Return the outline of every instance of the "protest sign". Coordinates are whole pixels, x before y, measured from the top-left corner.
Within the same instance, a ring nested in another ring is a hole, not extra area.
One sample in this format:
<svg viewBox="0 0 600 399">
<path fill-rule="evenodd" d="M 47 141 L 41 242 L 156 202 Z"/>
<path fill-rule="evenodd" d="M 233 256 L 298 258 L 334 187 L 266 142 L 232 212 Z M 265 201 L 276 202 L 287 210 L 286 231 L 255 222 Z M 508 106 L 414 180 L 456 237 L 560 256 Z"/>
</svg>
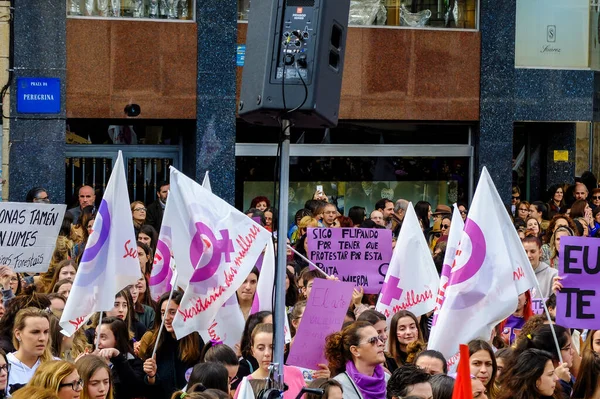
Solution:
<svg viewBox="0 0 600 399">
<path fill-rule="evenodd" d="M 339 331 L 343 323 L 347 311 L 352 299 L 354 284 L 315 278 L 311 292 L 287 360 L 287 364 L 312 370 L 319 369 L 318 364 L 327 364 L 324 351 L 326 337 L 332 333 Z"/>
<path fill-rule="evenodd" d="M 567 328 L 600 329 L 600 296 L 598 292 L 600 285 L 600 240 L 583 237 L 577 237 L 565 236 L 560 239 L 560 250 L 559 273 L 563 287 L 557 295 L 556 323 Z"/>
<path fill-rule="evenodd" d="M 308 258 L 327 274 L 335 276 L 345 282 L 351 282 L 356 286 L 362 286 L 366 294 L 378 294 L 381 290 L 392 254 L 392 230 L 380 229 L 346 228 L 309 228 L 307 233 L 308 247 Z"/>
<path fill-rule="evenodd" d="M 547 300 L 547 298 L 533 298 L 531 299 L 532 305 L 532 310 L 534 314 L 544 314 L 544 305 L 543 305 Z"/>
<path fill-rule="evenodd" d="M 56 241 L 67 205 L 56 204 L 0 202 L 0 264 L 10 266 L 15 272 L 43 272 L 47 271 L 56 243 Z"/>
</svg>

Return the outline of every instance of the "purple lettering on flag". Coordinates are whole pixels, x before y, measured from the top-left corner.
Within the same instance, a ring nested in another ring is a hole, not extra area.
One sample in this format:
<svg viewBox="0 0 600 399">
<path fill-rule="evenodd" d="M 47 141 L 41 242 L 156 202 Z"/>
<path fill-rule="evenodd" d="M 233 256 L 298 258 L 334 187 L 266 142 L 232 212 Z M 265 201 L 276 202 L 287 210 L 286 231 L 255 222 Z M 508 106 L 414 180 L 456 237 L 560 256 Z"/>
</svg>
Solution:
<svg viewBox="0 0 600 399">
<path fill-rule="evenodd" d="M 229 231 L 226 229 L 220 230 L 222 239 L 218 240 L 211 229 L 206 225 L 201 222 L 196 222 L 196 233 L 192 240 L 190 248 L 190 257 L 192 265 L 196 265 L 196 269 L 189 283 L 205 281 L 212 277 L 217 271 L 221 263 L 221 254 L 224 254 L 227 263 L 231 262 L 231 253 L 235 252 L 232 241 L 229 237 Z M 212 246 L 212 256 L 206 265 L 200 267 L 199 263 L 205 250 L 207 250 Z"/>
<path fill-rule="evenodd" d="M 98 210 L 98 214 L 102 224 L 97 241 L 94 245 L 85 248 L 80 264 L 78 272 L 80 276 L 76 281 L 78 286 L 88 286 L 102 274 L 106 268 L 107 258 L 107 250 L 103 249 L 109 238 L 111 218 L 106 200 L 103 199 Z M 94 230 L 93 235 L 98 231 Z"/>
</svg>

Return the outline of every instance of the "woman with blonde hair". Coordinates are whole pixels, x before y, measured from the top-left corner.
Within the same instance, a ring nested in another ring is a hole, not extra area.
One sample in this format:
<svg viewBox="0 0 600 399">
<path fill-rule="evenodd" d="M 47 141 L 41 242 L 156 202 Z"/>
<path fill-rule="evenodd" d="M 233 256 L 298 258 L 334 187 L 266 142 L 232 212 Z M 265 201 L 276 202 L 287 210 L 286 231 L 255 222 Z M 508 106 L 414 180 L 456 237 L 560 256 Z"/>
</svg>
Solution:
<svg viewBox="0 0 600 399">
<path fill-rule="evenodd" d="M 51 352 L 50 337 L 50 317 L 48 313 L 38 308 L 28 307 L 19 311 L 16 316 L 13 329 L 13 344 L 17 351 L 8 354 L 7 359 L 11 366 L 11 371 L 9 375 L 9 392 L 13 389 L 26 384 L 30 381 L 38 367 L 43 363 L 53 359 Z"/>
<path fill-rule="evenodd" d="M 113 385 L 110 368 L 103 358 L 95 355 L 86 355 L 77 360 L 75 365 L 83 382 L 84 389 L 81 392 L 80 399 L 113 399 Z"/>
<path fill-rule="evenodd" d="M 78 399 L 83 386 L 83 382 L 80 377 L 75 365 L 69 362 L 60 360 L 46 362 L 38 367 L 32 378 L 28 384 L 28 386 L 44 388 L 50 389 L 55 392 L 60 399 Z"/>
<path fill-rule="evenodd" d="M 15 399 L 60 399 L 58 395 L 52 390 L 38 387 L 27 386 L 20 389 L 13 395 L 11 397 Z"/>
</svg>

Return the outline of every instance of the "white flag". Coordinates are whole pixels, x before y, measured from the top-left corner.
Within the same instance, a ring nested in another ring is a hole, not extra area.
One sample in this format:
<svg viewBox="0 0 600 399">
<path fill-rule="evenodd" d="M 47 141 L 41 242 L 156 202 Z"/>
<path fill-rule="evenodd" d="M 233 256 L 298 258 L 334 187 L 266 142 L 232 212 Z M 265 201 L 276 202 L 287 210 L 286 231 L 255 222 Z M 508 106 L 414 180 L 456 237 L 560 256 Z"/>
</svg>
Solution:
<svg viewBox="0 0 600 399">
<path fill-rule="evenodd" d="M 238 303 L 236 295 L 232 295 L 223 305 L 219 310 L 207 329 L 202 330 L 199 332 L 205 343 L 211 341 L 216 344 L 220 342 L 234 349 L 236 344 L 240 344 L 245 324 L 245 320 L 241 309 Z"/>
<path fill-rule="evenodd" d="M 490 340 L 492 331 L 496 324 L 508 317 L 515 311 L 519 294 L 518 285 L 514 278 L 514 268 L 503 230 L 507 228 L 502 221 L 506 211 L 499 201 L 496 189 L 485 167 L 484 167 L 477 187 L 452 268 L 444 300 L 435 323 L 432 327 L 428 347 L 439 351 L 447 358 L 450 369 L 454 369 L 458 363 L 459 344 L 465 344 L 474 339 Z"/>
<path fill-rule="evenodd" d="M 209 173 L 210 172 L 206 171 L 205 176 L 202 183 L 202 186 L 209 191 L 212 192 L 211 184 L 210 181 L 209 177 Z"/>
<path fill-rule="evenodd" d="M 128 285 L 136 283 L 142 276 L 137 253 L 137 249 L 125 173 L 121 151 L 120 150 L 113 169 L 95 220 L 93 226 L 93 231 L 89 238 L 73 283 L 72 289 L 61 317 L 60 324 L 65 334 L 71 335 L 89 319 L 94 312 L 111 310 L 114 305 L 115 295 Z"/>
<path fill-rule="evenodd" d="M 266 311 L 273 312 L 273 299 L 275 279 L 275 251 L 273 243 L 271 239 L 268 240 L 260 272 L 260 276 L 258 282 L 250 313 L 253 314 L 262 311 Z M 285 323 L 284 328 L 285 342 L 286 344 L 291 342 L 291 332 L 289 326 L 289 322 L 287 317 L 284 318 Z"/>
<path fill-rule="evenodd" d="M 454 204 L 451 222 L 450 231 L 449 230 L 447 245 L 442 268 L 439 287 L 437 295 L 436 306 L 434 314 L 433 325 L 437 319 L 442 304 L 445 298 L 445 291 L 448 285 L 452 267 L 464 228 L 464 222 L 456 204 Z"/>
<path fill-rule="evenodd" d="M 184 280 L 183 269 L 187 271 L 191 264 L 194 268 L 178 311 L 173 321 L 173 327 L 178 338 L 182 338 L 192 332 L 207 329 L 219 309 L 235 292 L 243 282 L 251 270 L 270 237 L 270 233 L 251 219 L 233 207 L 175 169 L 171 167 L 171 180 L 170 201 L 176 198 L 177 208 L 182 216 L 178 224 L 171 224 L 172 236 L 173 254 L 181 280 Z"/>
<path fill-rule="evenodd" d="M 395 313 L 401 310 L 407 310 L 419 316 L 433 310 L 435 306 L 435 294 L 439 285 L 439 277 L 429 249 L 412 204 L 409 204 L 386 275 L 382 289 L 375 309 L 384 314 L 389 321 Z"/>
<path fill-rule="evenodd" d="M 248 379 L 248 377 L 244 377 L 243 379 L 238 386 L 238 393 L 236 396 L 237 399 L 255 399 L 255 395 L 251 385 Z"/>
<path fill-rule="evenodd" d="M 171 255 L 173 246 L 172 241 L 172 231 L 171 224 L 181 225 L 187 222 L 181 218 L 184 216 L 176 208 L 183 206 L 182 199 L 177 191 L 173 197 L 170 191 L 166 203 L 160 232 L 157 244 L 156 252 L 154 258 L 154 265 L 150 279 L 149 286 L 152 298 L 156 301 L 165 293 L 170 292 L 173 288 L 171 282 L 175 263 Z M 186 262 L 178 268 L 179 276 L 179 286 L 186 287 L 194 271 L 192 263 Z M 204 178 L 202 186 L 212 192 L 207 170 Z"/>
</svg>

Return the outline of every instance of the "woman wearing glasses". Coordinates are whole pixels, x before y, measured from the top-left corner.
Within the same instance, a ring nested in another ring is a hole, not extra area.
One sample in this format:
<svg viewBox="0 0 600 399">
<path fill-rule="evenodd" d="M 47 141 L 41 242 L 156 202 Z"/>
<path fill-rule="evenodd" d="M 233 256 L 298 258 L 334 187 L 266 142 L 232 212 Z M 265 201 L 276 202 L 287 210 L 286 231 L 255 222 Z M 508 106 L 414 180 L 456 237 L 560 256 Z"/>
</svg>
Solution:
<svg viewBox="0 0 600 399">
<path fill-rule="evenodd" d="M 1 348 L 0 350 L 0 398 L 3 399 L 6 397 L 6 392 L 8 381 L 8 376 L 10 369 L 10 365 L 8 362 L 6 354 Z"/>
<path fill-rule="evenodd" d="M 50 389 L 55 392 L 60 399 L 80 399 L 83 383 L 74 364 L 66 361 L 57 360 L 46 362 L 41 365 L 36 371 L 29 383 L 28 386 Z"/>
<path fill-rule="evenodd" d="M 109 366 L 102 357 L 94 355 L 88 355 L 80 358 L 75 365 L 83 381 L 84 387 L 81 392 L 81 399 L 113 399 L 113 384 Z"/>
<path fill-rule="evenodd" d="M 357 321 L 348 326 L 340 332 L 332 334 L 326 338 L 325 354 L 331 371 L 335 378 L 342 386 L 344 394 L 344 399 L 373 399 L 386 397 L 386 386 L 389 376 L 384 370 L 383 365 L 386 361 L 384 352 L 385 348 L 384 341 L 374 327 L 367 321 Z"/>
<path fill-rule="evenodd" d="M 131 205 L 131 209 L 133 222 L 134 226 L 135 234 L 136 238 L 139 233 L 141 228 L 145 224 L 146 218 L 146 208 L 144 203 L 140 201 L 134 201 Z"/>
</svg>

